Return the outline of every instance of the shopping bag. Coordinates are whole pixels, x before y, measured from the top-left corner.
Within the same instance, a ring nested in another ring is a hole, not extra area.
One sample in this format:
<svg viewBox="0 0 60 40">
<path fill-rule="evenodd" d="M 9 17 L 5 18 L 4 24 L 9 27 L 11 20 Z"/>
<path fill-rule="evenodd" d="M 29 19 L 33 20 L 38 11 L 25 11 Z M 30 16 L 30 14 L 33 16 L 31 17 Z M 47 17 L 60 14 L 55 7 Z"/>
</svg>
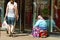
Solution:
<svg viewBox="0 0 60 40">
<path fill-rule="evenodd" d="M 2 24 L 2 29 L 7 29 L 7 23 L 5 19 Z"/>
</svg>

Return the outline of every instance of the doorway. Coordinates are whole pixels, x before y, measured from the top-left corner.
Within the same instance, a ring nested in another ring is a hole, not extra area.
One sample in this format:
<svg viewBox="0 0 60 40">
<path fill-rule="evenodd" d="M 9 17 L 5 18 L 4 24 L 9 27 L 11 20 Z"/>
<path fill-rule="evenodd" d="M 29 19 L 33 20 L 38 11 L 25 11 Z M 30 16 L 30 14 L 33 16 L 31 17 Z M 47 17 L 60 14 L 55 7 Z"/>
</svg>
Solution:
<svg viewBox="0 0 60 40">
<path fill-rule="evenodd" d="M 31 0 L 24 0 L 22 1 L 22 5 L 21 16 L 21 26 L 22 30 L 27 31 L 31 31 L 32 29 L 33 21 L 32 17 L 33 19 L 33 1 Z"/>
</svg>

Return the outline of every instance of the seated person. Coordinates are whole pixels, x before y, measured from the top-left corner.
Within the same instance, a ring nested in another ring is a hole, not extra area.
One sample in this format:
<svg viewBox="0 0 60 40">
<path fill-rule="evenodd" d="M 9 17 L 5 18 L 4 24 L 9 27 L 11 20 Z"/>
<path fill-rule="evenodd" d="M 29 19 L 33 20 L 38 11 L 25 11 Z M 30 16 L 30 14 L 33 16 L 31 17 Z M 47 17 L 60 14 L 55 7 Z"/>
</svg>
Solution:
<svg viewBox="0 0 60 40">
<path fill-rule="evenodd" d="M 40 37 L 47 37 L 47 23 L 46 22 L 40 14 L 38 17 L 38 19 L 36 23 L 33 27 L 33 31 L 34 29 L 33 33 L 34 35 L 38 35 L 38 33 Z M 35 34 L 35 32 L 36 32 L 36 33 Z"/>
<path fill-rule="evenodd" d="M 46 22 L 40 14 L 38 17 L 38 19 L 36 23 L 33 27 L 33 28 L 38 27 L 41 29 L 46 30 L 47 28 L 47 23 Z"/>
</svg>

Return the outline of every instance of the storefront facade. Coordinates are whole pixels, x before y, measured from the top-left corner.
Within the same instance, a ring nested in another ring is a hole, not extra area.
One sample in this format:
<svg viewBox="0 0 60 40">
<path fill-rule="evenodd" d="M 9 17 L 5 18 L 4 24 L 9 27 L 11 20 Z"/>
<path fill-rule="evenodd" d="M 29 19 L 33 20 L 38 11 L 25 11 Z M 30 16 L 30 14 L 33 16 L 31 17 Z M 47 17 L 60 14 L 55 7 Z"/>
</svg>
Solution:
<svg viewBox="0 0 60 40">
<path fill-rule="evenodd" d="M 46 21 L 47 21 L 49 32 L 53 32 L 54 31 L 50 20 L 50 22 L 48 22 L 49 16 L 51 16 L 51 21 L 53 18 L 55 22 L 57 22 L 56 26 L 59 22 L 56 21 L 55 18 L 56 20 L 54 13 L 54 9 L 55 11 L 54 6 L 54 5 L 58 5 L 56 4 L 56 0 L 52 1 L 53 0 L 14 0 L 16 1 L 18 5 L 18 9 L 19 19 L 16 23 L 16 29 L 19 29 L 19 31 L 32 31 L 32 28 L 36 21 L 36 19 L 39 14 L 43 16 Z M 3 14 L 2 18 L 2 20 L 6 11 L 6 7 L 8 2 L 10 1 L 8 0 L 0 0 L 4 2 L 0 4 L 3 4 L 2 9 L 3 9 L 2 16 Z M 59 5 L 59 0 L 57 2 Z M 58 13 L 60 12 L 56 12 Z M 59 20 L 59 19 L 58 18 L 58 20 Z M 58 26 L 58 28 L 59 28 L 59 27 Z M 60 15 L 60 14 L 59 14 L 59 15 Z"/>
</svg>

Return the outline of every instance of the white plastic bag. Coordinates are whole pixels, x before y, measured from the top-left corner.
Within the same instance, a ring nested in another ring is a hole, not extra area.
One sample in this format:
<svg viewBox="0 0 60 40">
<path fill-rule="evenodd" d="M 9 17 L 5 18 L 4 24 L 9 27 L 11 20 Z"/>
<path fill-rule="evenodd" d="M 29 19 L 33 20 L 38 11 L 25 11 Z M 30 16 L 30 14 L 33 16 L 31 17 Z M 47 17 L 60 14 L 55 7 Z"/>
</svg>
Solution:
<svg viewBox="0 0 60 40">
<path fill-rule="evenodd" d="M 7 23 L 5 19 L 2 24 L 2 29 L 7 29 Z"/>
</svg>

